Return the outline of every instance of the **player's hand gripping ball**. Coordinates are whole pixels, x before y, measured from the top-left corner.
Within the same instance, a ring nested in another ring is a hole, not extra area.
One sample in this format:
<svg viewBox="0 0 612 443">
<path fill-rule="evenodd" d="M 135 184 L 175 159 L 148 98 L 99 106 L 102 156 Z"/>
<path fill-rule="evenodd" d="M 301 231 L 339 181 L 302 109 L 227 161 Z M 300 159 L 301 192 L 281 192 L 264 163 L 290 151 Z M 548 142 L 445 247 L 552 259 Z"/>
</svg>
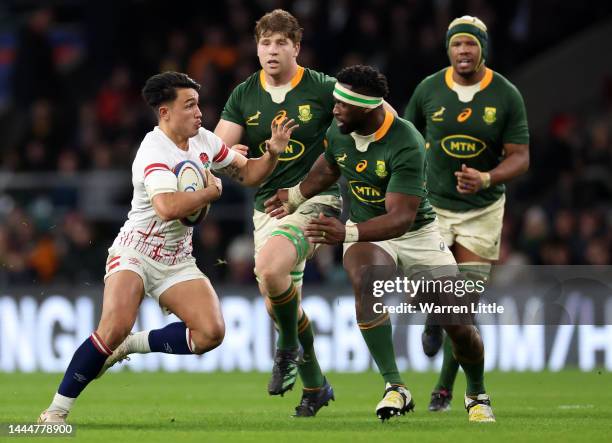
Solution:
<svg viewBox="0 0 612 443">
<path fill-rule="evenodd" d="M 174 172 L 177 177 L 178 192 L 194 192 L 205 188 L 207 184 L 206 177 L 197 165 L 197 164 L 189 160 L 186 160 L 176 165 L 174 169 Z M 206 216 L 210 208 L 210 204 L 208 204 L 188 216 L 179 220 L 181 223 L 187 226 L 193 226 L 201 222 Z"/>
</svg>

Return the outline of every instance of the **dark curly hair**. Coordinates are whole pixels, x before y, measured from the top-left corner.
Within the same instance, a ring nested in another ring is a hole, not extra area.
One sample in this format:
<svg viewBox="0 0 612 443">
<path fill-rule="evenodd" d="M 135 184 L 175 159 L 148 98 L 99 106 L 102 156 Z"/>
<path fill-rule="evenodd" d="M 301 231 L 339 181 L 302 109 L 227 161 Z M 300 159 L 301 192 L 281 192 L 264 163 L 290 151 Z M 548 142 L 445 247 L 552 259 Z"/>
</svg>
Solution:
<svg viewBox="0 0 612 443">
<path fill-rule="evenodd" d="M 387 80 L 385 76 L 375 67 L 363 65 L 356 65 L 343 68 L 336 76 L 337 82 L 344 84 L 349 85 L 357 92 L 372 96 L 381 97 L 386 97 L 389 92 Z"/>
<path fill-rule="evenodd" d="M 154 75 L 147 80 L 142 90 L 142 95 L 146 103 L 155 109 L 163 103 L 170 102 L 176 99 L 177 95 L 176 88 L 191 88 L 199 91 L 201 86 L 186 74 L 172 71 L 169 71 Z"/>
</svg>

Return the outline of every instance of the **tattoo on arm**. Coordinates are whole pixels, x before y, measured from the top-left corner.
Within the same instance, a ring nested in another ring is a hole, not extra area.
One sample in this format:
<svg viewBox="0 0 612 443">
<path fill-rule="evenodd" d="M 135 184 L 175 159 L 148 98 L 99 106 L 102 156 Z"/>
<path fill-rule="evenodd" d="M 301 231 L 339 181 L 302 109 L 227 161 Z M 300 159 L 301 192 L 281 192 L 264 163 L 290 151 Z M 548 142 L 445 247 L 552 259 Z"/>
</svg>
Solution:
<svg viewBox="0 0 612 443">
<path fill-rule="evenodd" d="M 219 173 L 229 177 L 230 178 L 237 181 L 242 182 L 244 181 L 244 177 L 243 177 L 239 168 L 230 164 L 230 165 L 227 166 L 221 169 L 217 170 Z"/>
</svg>

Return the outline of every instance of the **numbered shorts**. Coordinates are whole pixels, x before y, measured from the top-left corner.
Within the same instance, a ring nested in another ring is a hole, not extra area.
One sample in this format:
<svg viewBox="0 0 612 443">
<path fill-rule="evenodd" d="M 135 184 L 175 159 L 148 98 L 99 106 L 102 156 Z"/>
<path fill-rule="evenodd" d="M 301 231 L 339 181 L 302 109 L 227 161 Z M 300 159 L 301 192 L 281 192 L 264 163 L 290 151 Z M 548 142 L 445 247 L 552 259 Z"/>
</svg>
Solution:
<svg viewBox="0 0 612 443">
<path fill-rule="evenodd" d="M 451 211 L 435 207 L 434 208 L 439 220 L 442 235 L 446 243 L 451 246 L 456 242 L 477 255 L 488 260 L 494 261 L 499 259 L 504 210 L 505 200 L 505 194 L 493 204 L 483 208 L 461 212 Z"/>
<path fill-rule="evenodd" d="M 434 278 L 456 275 L 458 271 L 455 259 L 440 233 L 437 220 L 435 220 L 415 231 L 408 232 L 400 237 L 388 240 L 370 243 L 377 245 L 390 255 L 395 262 L 404 272 L 406 276 L 410 277 L 420 272 L 425 271 Z M 354 243 L 344 243 L 342 253 L 346 254 L 348 250 Z M 355 224 L 350 221 L 346 224 Z"/>
<path fill-rule="evenodd" d="M 135 272 L 142 278 L 145 294 L 154 299 L 159 303 L 160 296 L 168 289 L 178 283 L 191 280 L 208 278 L 200 270 L 197 266 L 194 258 L 190 256 L 189 258 L 179 263 L 172 265 L 168 265 L 155 261 L 131 248 L 119 247 L 110 247 L 106 267 L 106 273 L 104 277 L 104 282 L 111 275 L 117 272 L 127 270 Z M 166 309 L 162 307 L 163 312 L 168 313 Z"/>
<path fill-rule="evenodd" d="M 342 205 L 340 198 L 332 195 L 318 195 L 306 201 L 293 213 L 281 219 L 272 218 L 263 212 L 255 210 L 253 218 L 254 226 L 254 240 L 255 258 L 271 236 L 283 236 L 292 242 L 298 254 L 297 261 L 291 273 L 292 280 L 297 287 L 302 285 L 305 261 L 313 255 L 318 246 L 310 243 L 304 236 L 303 232 L 306 225 L 321 213 L 327 216 L 340 217 Z"/>
</svg>

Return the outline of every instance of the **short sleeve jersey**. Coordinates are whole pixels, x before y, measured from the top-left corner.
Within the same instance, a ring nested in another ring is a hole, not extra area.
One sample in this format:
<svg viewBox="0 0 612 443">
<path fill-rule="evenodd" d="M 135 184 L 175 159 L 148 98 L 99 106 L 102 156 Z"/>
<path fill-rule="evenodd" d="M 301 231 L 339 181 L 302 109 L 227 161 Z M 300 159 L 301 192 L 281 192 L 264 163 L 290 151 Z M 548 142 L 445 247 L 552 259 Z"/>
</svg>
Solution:
<svg viewBox="0 0 612 443">
<path fill-rule="evenodd" d="M 187 151 L 180 149 L 158 126 L 152 131 L 146 134 L 136 154 L 132 167 L 132 182 L 134 189 L 130 212 L 127 219 L 113 243 L 113 247 L 126 247 L 131 248 L 155 260 L 168 265 L 179 263 L 191 255 L 193 228 L 185 226 L 178 220 L 164 221 L 156 214 L 151 202 L 156 194 L 177 191 L 177 179 L 173 171 L 176 165 L 186 160 L 192 161 L 203 170 L 212 168 L 216 169 L 228 166 L 234 159 L 235 155 L 215 134 L 201 127 L 197 135 L 189 139 Z"/>
<path fill-rule="evenodd" d="M 516 87 L 501 75 L 487 68 L 479 90 L 469 102 L 460 101 L 457 92 L 453 91 L 452 67 L 448 67 L 426 78 L 418 85 L 405 111 L 404 118 L 412 122 L 425 135 L 427 151 L 427 185 L 431 202 L 434 206 L 459 212 L 485 207 L 498 200 L 505 191 L 503 183 L 474 194 L 459 194 L 456 189 L 457 182 L 454 172 L 461 170 L 462 163 L 481 171 L 488 171 L 496 167 L 503 158 L 504 143 L 529 144 L 529 136 L 525 106 L 522 97 Z"/>
<path fill-rule="evenodd" d="M 265 182 L 257 190 L 255 198 L 255 208 L 260 211 L 264 210 L 263 202 L 279 189 L 293 186 L 303 179 L 315 161 L 323 152 L 323 139 L 333 117 L 332 110 L 334 105 L 332 93 L 336 81 L 334 78 L 313 70 L 299 67 L 291 83 L 291 89 L 287 92 L 283 101 L 279 103 L 274 102 L 266 84 L 263 71 L 254 74 L 234 89 L 223 109 L 221 119 L 233 122 L 244 127 L 251 157 L 259 157 L 265 153 L 265 141 L 271 137 L 271 122 L 276 118 L 285 117 L 294 119 L 299 126 L 293 133 L 285 152 L 279 157 L 279 161 L 275 169 Z M 339 195 L 339 188 L 335 186 L 323 194 Z"/>
<path fill-rule="evenodd" d="M 342 134 L 335 123 L 331 125 L 327 133 L 327 147 L 324 158 L 331 164 L 337 165 L 348 183 L 350 199 L 350 220 L 356 223 L 363 222 L 386 213 L 385 198 L 387 192 L 399 193 L 421 197 L 421 202 L 410 231 L 414 231 L 435 220 L 435 215 L 427 198 L 427 192 L 425 188 L 425 151 L 423 138 L 412 124 L 400 118 L 395 118 L 390 112 L 386 112 L 384 123 L 374 136 L 374 141 L 369 144 L 365 152 L 358 151 L 354 138 L 350 135 Z"/>
</svg>

